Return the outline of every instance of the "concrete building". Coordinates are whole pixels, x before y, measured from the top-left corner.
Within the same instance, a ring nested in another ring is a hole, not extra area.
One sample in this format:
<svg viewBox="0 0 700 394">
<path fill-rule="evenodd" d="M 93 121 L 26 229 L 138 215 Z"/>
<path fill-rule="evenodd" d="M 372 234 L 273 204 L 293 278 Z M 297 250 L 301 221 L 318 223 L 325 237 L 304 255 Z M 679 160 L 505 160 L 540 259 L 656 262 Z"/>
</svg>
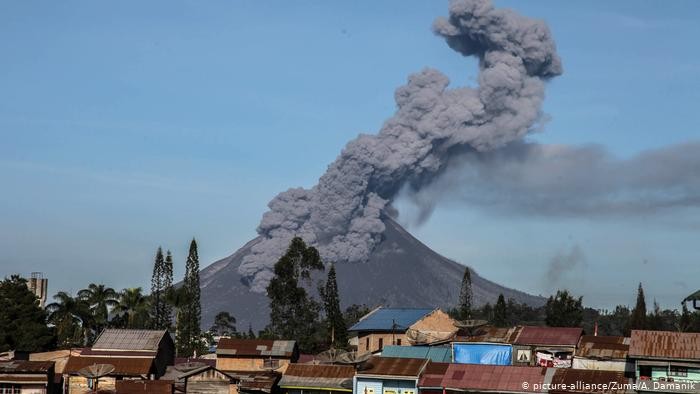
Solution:
<svg viewBox="0 0 700 394">
<path fill-rule="evenodd" d="M 394 358 L 382 357 L 371 357 L 356 373 L 353 384 L 353 390 L 354 394 L 418 394 L 418 383 L 421 375 L 430 361 L 426 359 Z"/>
</svg>

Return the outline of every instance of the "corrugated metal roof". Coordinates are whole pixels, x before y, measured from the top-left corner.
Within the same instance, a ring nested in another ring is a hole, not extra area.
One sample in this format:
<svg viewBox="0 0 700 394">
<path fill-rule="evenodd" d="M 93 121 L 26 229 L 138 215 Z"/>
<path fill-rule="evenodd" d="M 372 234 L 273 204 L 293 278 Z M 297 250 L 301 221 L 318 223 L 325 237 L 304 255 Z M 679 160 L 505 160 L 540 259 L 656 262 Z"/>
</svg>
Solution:
<svg viewBox="0 0 700 394">
<path fill-rule="evenodd" d="M 683 359 L 683 360 L 696 359 L 700 359 L 700 333 L 686 333 L 662 331 L 633 330 L 631 334 L 629 353 L 629 357 L 642 358 Z"/>
<path fill-rule="evenodd" d="M 385 346 L 381 353 L 381 357 L 415 358 L 420 359 L 420 358 L 429 359 L 434 362 L 451 362 L 452 358 L 451 349 L 448 347 L 413 346 Z"/>
<path fill-rule="evenodd" d="M 240 371 L 225 371 L 227 375 L 240 379 L 240 392 L 251 391 L 259 391 L 271 393 L 281 376 L 279 373 L 266 371 L 262 372 Z"/>
<path fill-rule="evenodd" d="M 455 342 L 474 342 L 497 343 L 501 343 L 512 344 L 519 334 L 522 328 L 521 326 L 503 328 L 487 326 L 479 329 L 474 335 L 466 336 L 459 336 L 455 338 Z"/>
<path fill-rule="evenodd" d="M 48 378 L 46 374 L 38 375 L 29 375 L 31 374 L 23 375 L 12 375 L 0 374 L 0 383 L 12 383 L 16 384 L 29 383 L 48 383 Z"/>
<path fill-rule="evenodd" d="M 401 358 L 385 357 L 373 357 L 366 361 L 357 372 L 357 376 L 369 375 L 370 376 L 387 376 L 408 377 L 417 378 L 430 360 L 424 359 Z"/>
<path fill-rule="evenodd" d="M 506 392 L 543 392 L 534 390 L 535 383 L 541 386 L 545 379 L 546 368 L 540 367 L 504 366 L 471 364 L 450 364 L 447 369 L 443 377 L 440 387 L 448 389 L 470 391 L 476 390 Z M 528 382 L 528 389 L 523 389 L 523 382 Z"/>
<path fill-rule="evenodd" d="M 71 356 L 64 369 L 64 373 L 69 374 L 77 374 L 80 369 L 95 364 L 109 364 L 114 366 L 115 370 L 108 375 L 127 376 L 135 376 L 146 375 L 150 373 L 152 369 L 154 358 L 130 358 L 108 357 L 75 357 Z"/>
<path fill-rule="evenodd" d="M 443 377 L 447 370 L 450 364 L 448 363 L 430 362 L 425 368 L 421 376 L 419 383 L 419 387 L 430 388 L 436 388 L 441 387 Z"/>
<path fill-rule="evenodd" d="M 549 327 L 523 326 L 514 343 L 521 345 L 565 346 L 575 347 L 578 343 L 583 331 L 582 328 L 566 327 Z"/>
<path fill-rule="evenodd" d="M 579 341 L 578 348 L 576 352 L 576 356 L 581 357 L 597 359 L 626 359 L 629 349 L 630 337 L 615 336 L 601 336 L 583 335 Z"/>
<path fill-rule="evenodd" d="M 157 351 L 161 340 L 166 335 L 170 335 L 164 330 L 148 330 L 126 329 L 105 329 L 97 339 L 92 347 L 92 351 L 99 350 L 117 350 L 140 351 Z"/>
<path fill-rule="evenodd" d="M 158 394 L 171 394 L 173 391 L 173 382 L 165 380 L 116 380 L 115 385 L 116 393 L 123 394 L 149 393 Z"/>
<path fill-rule="evenodd" d="M 412 325 L 435 309 L 415 308 L 385 308 L 381 307 L 376 309 L 363 317 L 363 318 L 349 329 L 351 331 L 389 331 L 393 330 L 400 331 L 405 331 Z"/>
<path fill-rule="evenodd" d="M 15 361 L 0 362 L 0 373 L 12 374 L 23 373 L 47 373 L 50 369 L 54 367 L 54 361 L 35 361 L 17 360 L 13 360 Z"/>
<path fill-rule="evenodd" d="M 290 364 L 284 373 L 278 385 L 282 387 L 326 388 L 333 388 L 345 390 L 352 390 L 352 380 L 356 370 L 351 366 L 329 365 L 297 364 Z"/>
<path fill-rule="evenodd" d="M 216 355 L 256 356 L 260 356 L 267 357 L 271 356 L 278 357 L 292 357 L 296 347 L 296 342 L 292 340 L 272 340 L 250 339 L 221 338 L 217 346 Z"/>
<path fill-rule="evenodd" d="M 618 387 L 629 382 L 625 377 L 623 372 L 613 371 L 590 370 L 563 368 L 556 368 L 551 381 L 552 387 L 562 388 L 566 386 L 567 390 L 559 390 L 549 391 L 552 393 L 597 393 L 606 394 L 619 392 Z M 595 388 L 605 387 L 602 385 L 606 385 L 611 389 L 594 391 L 589 385 L 594 385 Z"/>
</svg>

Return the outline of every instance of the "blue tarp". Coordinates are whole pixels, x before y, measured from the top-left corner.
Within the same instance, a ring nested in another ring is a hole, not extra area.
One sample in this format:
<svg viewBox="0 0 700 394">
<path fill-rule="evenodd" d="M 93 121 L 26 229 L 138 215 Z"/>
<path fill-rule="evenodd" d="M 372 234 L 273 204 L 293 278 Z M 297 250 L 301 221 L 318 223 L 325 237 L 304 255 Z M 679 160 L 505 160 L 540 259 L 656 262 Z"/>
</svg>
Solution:
<svg viewBox="0 0 700 394">
<path fill-rule="evenodd" d="M 494 365 L 512 365 L 512 347 L 509 345 L 491 344 L 453 343 L 454 359 L 454 363 Z"/>
</svg>

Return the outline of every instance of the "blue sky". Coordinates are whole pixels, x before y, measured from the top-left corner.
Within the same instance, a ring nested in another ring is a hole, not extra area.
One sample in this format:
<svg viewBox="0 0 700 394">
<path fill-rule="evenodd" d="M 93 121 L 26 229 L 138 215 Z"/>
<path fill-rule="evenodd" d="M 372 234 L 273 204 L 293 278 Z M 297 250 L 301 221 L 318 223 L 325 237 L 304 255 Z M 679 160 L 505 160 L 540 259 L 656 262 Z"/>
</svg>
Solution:
<svg viewBox="0 0 700 394">
<path fill-rule="evenodd" d="M 279 192 L 293 186 L 312 186 L 348 140 L 360 132 L 375 133 L 394 110 L 393 91 L 411 74 L 429 65 L 449 75 L 453 85 L 474 84 L 477 64 L 454 53 L 430 29 L 433 18 L 446 14 L 446 1 L 277 2 L 167 1 L 137 2 L 24 2 L 0 2 L 0 53 L 0 221 L 0 275 L 44 271 L 49 278 L 51 293 L 60 289 L 75 291 L 94 281 L 117 287 L 148 286 L 152 257 L 158 244 L 174 251 L 179 277 L 190 237 L 198 237 L 202 266 L 229 254 L 255 235 L 255 229 L 268 201 Z M 552 120 L 530 140 L 551 144 L 601 144 L 620 157 L 698 139 L 700 135 L 700 54 L 698 50 L 700 3 L 680 0 L 663 5 L 648 1 L 591 2 L 495 2 L 547 21 L 555 38 L 566 71 L 548 88 L 545 110 Z M 446 256 L 469 264 L 487 278 L 535 293 L 548 294 L 554 285 L 542 279 L 551 258 L 577 247 L 584 251 L 585 263 L 572 270 L 554 287 L 569 287 L 590 305 L 604 307 L 633 302 L 636 284 L 643 280 L 649 296 L 675 308 L 680 298 L 695 290 L 700 272 L 697 256 L 698 210 L 629 217 L 536 217 L 497 215 L 459 204 L 442 204 L 427 223 L 410 231 Z"/>
</svg>

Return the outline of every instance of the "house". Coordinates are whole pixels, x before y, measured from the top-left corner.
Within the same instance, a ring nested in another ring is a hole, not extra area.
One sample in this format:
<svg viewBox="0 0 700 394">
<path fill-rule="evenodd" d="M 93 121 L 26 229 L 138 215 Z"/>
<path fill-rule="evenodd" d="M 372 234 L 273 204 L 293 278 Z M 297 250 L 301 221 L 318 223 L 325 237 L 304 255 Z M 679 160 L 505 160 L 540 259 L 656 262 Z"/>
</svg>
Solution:
<svg viewBox="0 0 700 394">
<path fill-rule="evenodd" d="M 628 355 L 630 360 L 634 362 L 637 383 L 645 387 L 637 391 L 640 392 L 652 391 L 659 392 L 677 392 L 686 385 L 694 386 L 692 392 L 700 392 L 700 333 L 688 333 L 660 331 L 632 330 Z"/>
<path fill-rule="evenodd" d="M 351 393 L 353 389 L 353 378 L 355 374 L 355 367 L 345 365 L 303 364 L 290 364 L 284 373 L 278 385 L 283 394 L 320 394 Z"/>
<path fill-rule="evenodd" d="M 550 379 L 554 372 L 543 367 L 486 365 L 474 364 L 439 364 L 434 367 L 429 366 L 419 382 L 420 394 L 480 393 L 542 393 L 547 392 L 545 384 Z"/>
<path fill-rule="evenodd" d="M 456 363 L 469 364 L 496 365 L 513 365 L 513 356 L 512 345 L 523 327 L 497 328 L 499 327 L 482 327 L 468 335 L 459 335 L 452 344 L 453 361 Z"/>
<path fill-rule="evenodd" d="M 554 373 L 549 382 L 550 386 L 549 393 L 553 394 L 576 393 L 582 393 L 619 394 L 628 392 L 634 393 L 632 382 L 624 376 L 624 372 L 616 371 L 590 370 L 580 370 L 568 368 L 553 368 Z"/>
<path fill-rule="evenodd" d="M 564 327 L 547 327 L 523 326 L 513 342 L 513 365 L 522 365 L 556 367 L 571 367 L 573 356 L 583 331 L 582 328 Z"/>
<path fill-rule="evenodd" d="M 175 392 L 186 393 L 224 393 L 237 392 L 237 386 L 240 382 L 240 380 L 226 373 L 215 368 L 214 363 L 209 363 L 216 360 L 196 359 L 175 359 L 179 361 L 176 365 L 168 367 L 166 374 L 159 378 L 161 380 L 171 382 Z"/>
<path fill-rule="evenodd" d="M 353 394 L 417 394 L 419 379 L 430 360 L 425 359 L 397 358 L 381 357 L 374 356 L 365 362 L 356 373 L 353 382 Z"/>
<path fill-rule="evenodd" d="M 634 376 L 634 364 L 627 361 L 627 357 L 629 348 L 630 338 L 619 336 L 601 336 L 585 335 L 580 338 L 575 354 L 574 354 L 572 367 L 576 369 L 615 371 L 626 373 L 630 376 Z"/>
<path fill-rule="evenodd" d="M 428 359 L 434 362 L 444 363 L 452 361 L 452 351 L 449 347 L 441 346 L 440 347 L 434 346 L 385 346 L 381 353 L 382 357 Z"/>
<path fill-rule="evenodd" d="M 68 360 L 71 356 L 76 356 L 81 355 L 82 349 L 79 348 L 75 349 L 71 349 L 32 353 L 28 356 L 30 361 L 49 361 L 54 362 L 54 384 L 59 387 L 63 387 L 63 372 Z"/>
<path fill-rule="evenodd" d="M 0 393 L 33 393 L 49 394 L 60 391 L 54 389 L 54 363 L 49 361 L 38 361 L 14 360 L 0 362 Z"/>
<path fill-rule="evenodd" d="M 444 312 L 439 309 L 403 308 L 389 308 L 379 307 L 364 316 L 354 325 L 349 330 L 351 335 L 350 344 L 356 347 L 358 354 L 376 353 L 381 351 L 384 346 L 392 345 L 403 346 L 420 344 L 427 345 L 447 342 L 456 334 L 457 330 L 452 319 Z"/>
<path fill-rule="evenodd" d="M 172 381 L 162 380 L 117 380 L 115 386 L 115 390 L 117 394 L 173 394 L 175 391 Z"/>
<path fill-rule="evenodd" d="M 115 389 L 116 381 L 125 379 L 148 380 L 157 379 L 165 373 L 167 366 L 173 365 L 175 352 L 174 343 L 169 333 L 164 330 L 106 329 L 100 335 L 91 348 L 83 349 L 79 355 L 69 357 L 63 370 L 64 380 L 64 386 L 68 387 L 68 392 L 84 392 L 91 389 L 96 382 L 100 388 Z M 104 376 L 96 379 L 83 377 L 80 370 L 95 365 L 110 365 L 112 370 Z"/>
<path fill-rule="evenodd" d="M 219 342 L 216 351 L 216 368 L 223 371 L 271 371 L 284 369 L 289 363 L 296 362 L 299 356 L 299 353 L 296 341 L 290 340 L 241 339 L 227 338 L 222 338 Z"/>
</svg>

